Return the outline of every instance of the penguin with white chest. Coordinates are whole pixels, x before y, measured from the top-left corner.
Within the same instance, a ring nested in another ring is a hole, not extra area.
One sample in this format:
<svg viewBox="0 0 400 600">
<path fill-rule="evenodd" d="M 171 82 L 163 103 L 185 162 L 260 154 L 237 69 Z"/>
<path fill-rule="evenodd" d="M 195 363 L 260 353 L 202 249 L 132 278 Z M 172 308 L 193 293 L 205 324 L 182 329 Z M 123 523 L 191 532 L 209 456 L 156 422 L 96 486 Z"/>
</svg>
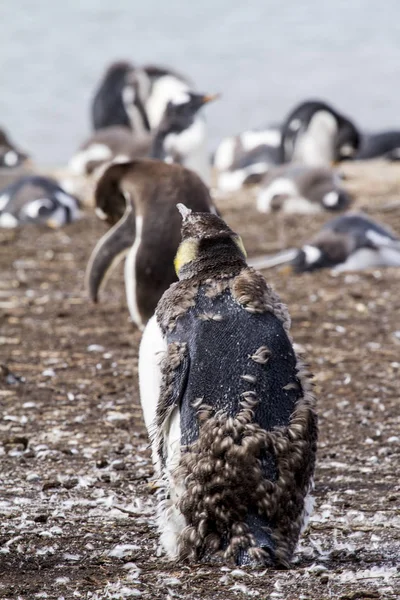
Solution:
<svg viewBox="0 0 400 600">
<path fill-rule="evenodd" d="M 329 166 L 335 162 L 343 160 L 354 159 L 361 143 L 361 136 L 356 126 L 346 117 L 341 114 L 329 104 L 319 101 L 305 101 L 293 109 L 287 117 L 282 127 L 282 131 L 280 151 L 280 163 L 295 162 L 312 166 Z"/>
<path fill-rule="evenodd" d="M 317 419 L 314 411 L 315 402 L 309 381 L 294 351 L 289 334 L 290 320 L 287 309 L 259 273 L 248 267 L 241 239 L 216 215 L 193 213 L 184 206 L 179 206 L 183 218 L 181 243 L 174 262 L 179 280 L 165 292 L 143 334 L 139 357 L 139 377 L 141 400 L 146 424 L 152 443 L 153 460 L 160 487 L 158 518 L 162 546 L 170 558 L 208 558 L 215 554 L 239 564 L 260 563 L 271 565 L 288 565 L 310 512 L 317 437 Z"/>
<path fill-rule="evenodd" d="M 158 301 L 163 293 L 176 278 L 173 262 L 180 240 L 180 217 L 176 209 L 176 203 L 184 199 L 194 210 L 207 212 L 215 210 L 207 187 L 195 173 L 177 164 L 172 165 L 153 160 L 137 160 L 126 163 L 110 165 L 98 182 L 95 194 L 97 214 L 113 226 L 99 241 L 92 252 L 86 271 L 86 284 L 91 300 L 97 302 L 101 288 L 118 262 L 125 258 L 124 278 L 128 306 L 132 320 L 139 328 L 143 328 L 147 321 L 153 314 Z"/>
</svg>

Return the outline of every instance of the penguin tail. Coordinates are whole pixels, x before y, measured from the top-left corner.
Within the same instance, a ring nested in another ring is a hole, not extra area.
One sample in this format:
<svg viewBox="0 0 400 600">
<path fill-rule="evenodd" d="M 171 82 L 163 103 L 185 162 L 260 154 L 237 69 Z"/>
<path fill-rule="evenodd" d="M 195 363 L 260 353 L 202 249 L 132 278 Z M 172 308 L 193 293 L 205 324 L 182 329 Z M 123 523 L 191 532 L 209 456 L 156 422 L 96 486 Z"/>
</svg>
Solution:
<svg viewBox="0 0 400 600">
<path fill-rule="evenodd" d="M 88 263 L 85 276 L 85 287 L 91 300 L 97 304 L 100 290 L 106 283 L 109 276 L 117 265 L 126 255 L 128 251 L 135 241 L 135 213 L 132 206 L 128 205 L 123 216 L 98 242 L 93 250 Z"/>
</svg>

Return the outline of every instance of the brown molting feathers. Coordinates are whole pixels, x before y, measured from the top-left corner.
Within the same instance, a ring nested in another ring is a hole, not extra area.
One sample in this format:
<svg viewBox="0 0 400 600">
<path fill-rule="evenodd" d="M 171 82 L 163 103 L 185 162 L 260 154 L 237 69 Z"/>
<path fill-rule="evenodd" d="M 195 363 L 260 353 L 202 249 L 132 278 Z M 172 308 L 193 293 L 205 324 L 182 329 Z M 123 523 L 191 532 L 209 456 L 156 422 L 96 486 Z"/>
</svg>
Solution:
<svg viewBox="0 0 400 600">
<path fill-rule="evenodd" d="M 275 563 L 287 567 L 295 549 L 303 522 L 305 509 L 304 498 L 309 490 L 309 483 L 314 470 L 317 432 L 316 419 L 314 411 L 315 402 L 305 373 L 300 371 L 298 376 L 304 386 L 304 396 L 298 403 L 288 426 L 266 431 L 254 422 L 254 410 L 260 400 L 252 396 L 241 402 L 241 408 L 234 418 L 221 411 L 215 412 L 209 405 L 198 406 L 199 438 L 188 448 L 182 448 L 181 462 L 175 476 L 177 481 L 184 482 L 185 491 L 179 503 L 179 509 L 189 524 L 181 534 L 179 542 L 180 556 L 195 559 L 220 551 L 225 543 L 224 558 L 235 560 L 239 551 L 247 549 L 250 557 L 258 562 Z M 245 520 L 249 504 L 256 507 L 259 514 L 275 525 L 270 532 L 275 543 L 275 562 L 265 550 L 258 548 Z M 267 452 L 274 456 L 278 474 L 277 480 L 273 482 L 265 479 L 261 467 L 260 458 Z"/>
<path fill-rule="evenodd" d="M 279 297 L 276 293 L 266 282 L 264 278 L 261 274 L 250 267 L 242 270 L 238 276 L 231 280 L 231 285 L 232 293 L 236 300 L 249 312 L 256 313 L 270 312 L 276 315 L 283 325 L 286 332 L 289 332 L 291 323 L 289 314 L 286 305 L 282 303 Z"/>
</svg>

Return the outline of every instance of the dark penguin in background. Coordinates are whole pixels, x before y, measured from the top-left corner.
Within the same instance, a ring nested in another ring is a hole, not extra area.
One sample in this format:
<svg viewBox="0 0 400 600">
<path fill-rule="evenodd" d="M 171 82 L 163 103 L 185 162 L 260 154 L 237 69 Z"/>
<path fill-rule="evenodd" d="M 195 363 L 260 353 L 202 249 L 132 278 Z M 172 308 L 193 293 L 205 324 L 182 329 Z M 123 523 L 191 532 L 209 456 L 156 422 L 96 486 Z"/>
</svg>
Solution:
<svg viewBox="0 0 400 600">
<path fill-rule="evenodd" d="M 317 437 L 317 423 L 310 383 L 294 351 L 289 333 L 290 319 L 286 308 L 261 275 L 247 266 L 244 248 L 240 238 L 217 215 L 193 213 L 184 206 L 179 206 L 183 219 L 181 244 L 176 255 L 175 264 L 179 280 L 165 292 L 143 334 L 139 358 L 139 377 L 141 401 L 151 441 L 154 465 L 160 484 L 158 520 L 162 546 L 170 558 L 207 559 L 216 553 L 239 564 L 260 563 L 271 565 L 288 565 L 310 512 Z"/>
<path fill-rule="evenodd" d="M 29 223 L 44 224 L 53 228 L 58 228 L 78 219 L 80 215 L 78 199 L 64 191 L 56 181 L 46 177 L 29 175 L 21 178 L 0 191 L 0 227 L 12 228 Z"/>
<path fill-rule="evenodd" d="M 110 65 L 106 71 L 95 93 L 92 103 L 92 123 L 94 130 L 117 125 L 127 127 L 136 133 L 142 134 L 157 128 L 160 122 L 167 103 L 182 91 L 189 89 L 190 84 L 185 77 L 170 69 L 153 65 L 138 67 L 126 61 L 119 61 Z"/>
<path fill-rule="evenodd" d="M 320 101 L 306 101 L 297 106 L 287 117 L 282 127 L 282 135 L 280 151 L 280 163 L 295 162 L 313 166 L 329 166 L 338 161 L 350 159 L 354 159 L 360 146 L 361 140 L 360 133 L 354 124 L 328 104 Z"/>
<path fill-rule="evenodd" d="M 120 61 L 112 64 L 108 67 L 95 93 L 92 103 L 92 125 L 95 130 L 117 125 L 124 126 L 139 132 L 150 129 L 143 103 L 138 93 L 138 80 L 135 67 L 131 63 L 124 61 Z"/>
<path fill-rule="evenodd" d="M 383 158 L 390 161 L 395 161 L 400 160 L 400 131 L 393 130 L 389 131 L 372 133 L 362 133 L 360 148 L 355 157 L 356 160 L 361 160 L 377 158 Z"/>
<path fill-rule="evenodd" d="M 278 212 L 312 214 L 323 211 L 338 211 L 347 209 L 351 201 L 350 197 L 343 188 L 340 177 L 335 171 L 325 167 L 311 167 L 293 164 L 289 164 L 274 168 L 264 177 L 257 195 L 257 208 L 259 212 Z"/>
<path fill-rule="evenodd" d="M 97 214 L 113 226 L 99 241 L 93 251 L 87 267 L 86 282 L 91 300 L 97 303 L 100 288 L 116 264 L 126 256 L 124 275 L 127 301 L 132 320 L 141 329 L 153 314 L 158 301 L 163 293 L 176 278 L 173 262 L 180 240 L 180 230 L 181 220 L 176 208 L 176 203 L 180 200 L 184 200 L 195 210 L 207 212 L 215 210 L 207 187 L 195 173 L 179 165 L 170 165 L 159 161 L 147 160 L 137 160 L 126 163 L 111 165 L 104 173 L 98 182 L 95 194 Z"/>
<path fill-rule="evenodd" d="M 361 213 L 348 213 L 329 221 L 309 243 L 305 244 L 291 263 L 294 271 L 298 272 L 312 271 L 323 268 L 331 268 L 337 273 L 345 271 L 360 270 L 373 267 L 394 266 L 400 266 L 400 238 L 387 228 L 377 223 Z"/>
<path fill-rule="evenodd" d="M 5 130 L 0 128 L 0 169 L 8 169 L 21 166 L 28 160 L 29 156 L 24 152 L 17 148 L 11 140 Z"/>
</svg>

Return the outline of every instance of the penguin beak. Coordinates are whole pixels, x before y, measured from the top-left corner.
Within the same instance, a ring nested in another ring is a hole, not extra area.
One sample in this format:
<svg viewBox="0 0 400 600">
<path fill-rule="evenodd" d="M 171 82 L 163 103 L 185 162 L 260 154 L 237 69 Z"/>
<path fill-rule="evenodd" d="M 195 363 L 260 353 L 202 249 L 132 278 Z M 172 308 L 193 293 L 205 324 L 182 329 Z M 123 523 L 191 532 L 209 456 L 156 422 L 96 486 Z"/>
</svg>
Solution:
<svg viewBox="0 0 400 600">
<path fill-rule="evenodd" d="M 220 98 L 221 94 L 217 93 L 218 94 L 207 95 L 203 95 L 201 100 L 203 105 L 204 104 L 205 104 L 213 101 L 219 98 Z"/>
</svg>

